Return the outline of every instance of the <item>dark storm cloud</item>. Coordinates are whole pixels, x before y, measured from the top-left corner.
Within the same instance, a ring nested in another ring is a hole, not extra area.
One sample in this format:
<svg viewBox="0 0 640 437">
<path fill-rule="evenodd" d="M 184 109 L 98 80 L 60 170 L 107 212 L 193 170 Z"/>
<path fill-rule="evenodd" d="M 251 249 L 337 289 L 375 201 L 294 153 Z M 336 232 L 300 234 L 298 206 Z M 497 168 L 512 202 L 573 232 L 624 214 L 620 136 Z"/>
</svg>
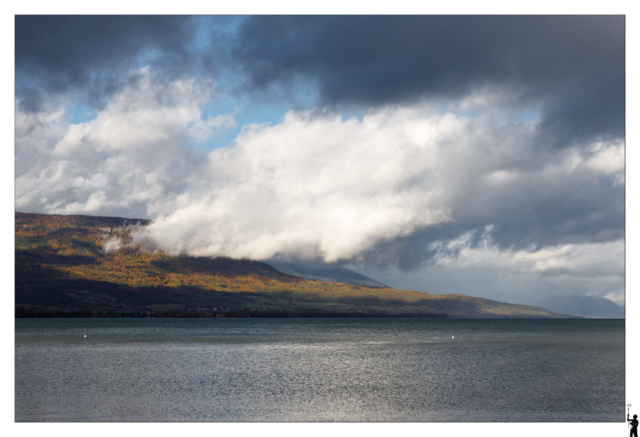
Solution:
<svg viewBox="0 0 640 437">
<path fill-rule="evenodd" d="M 559 202 L 550 202 L 536 210 L 522 211 L 516 216 L 503 215 L 504 218 L 496 220 L 493 236 L 499 247 L 504 248 L 524 249 L 533 244 L 539 248 L 549 246 L 567 244 L 602 243 L 614 241 L 624 238 L 624 191 L 620 187 L 603 183 L 596 186 L 586 186 L 568 195 Z"/>
<path fill-rule="evenodd" d="M 559 93 L 546 101 L 543 108 L 544 117 L 539 129 L 553 145 L 560 146 L 564 143 L 578 142 L 583 139 L 596 138 L 604 140 L 615 138 L 625 138 L 625 83 L 624 70 L 621 69 L 594 77 L 586 78 L 581 78 L 569 84 Z"/>
<path fill-rule="evenodd" d="M 554 145 L 566 144 L 581 136 L 620 137 L 624 135 L 624 57 L 624 16 L 325 16 L 303 17 L 259 16 L 249 18 L 241 25 L 232 55 L 248 75 L 250 88 L 264 89 L 273 84 L 288 84 L 296 75 L 316 80 L 323 104 L 382 105 L 392 103 L 407 103 L 427 97 L 458 98 L 481 86 L 501 86 L 523 103 L 541 103 L 543 132 L 552 136 Z"/>
<path fill-rule="evenodd" d="M 39 108 L 43 93 L 47 94 L 77 90 L 84 92 L 94 100 L 99 100 L 116 88 L 124 70 L 135 67 L 136 56 L 154 50 L 162 54 L 156 63 L 166 71 L 187 66 L 190 54 L 185 45 L 193 38 L 193 18 L 184 16 L 32 16 L 18 15 L 15 20 L 15 44 L 16 90 L 24 110 L 35 110 Z"/>
</svg>

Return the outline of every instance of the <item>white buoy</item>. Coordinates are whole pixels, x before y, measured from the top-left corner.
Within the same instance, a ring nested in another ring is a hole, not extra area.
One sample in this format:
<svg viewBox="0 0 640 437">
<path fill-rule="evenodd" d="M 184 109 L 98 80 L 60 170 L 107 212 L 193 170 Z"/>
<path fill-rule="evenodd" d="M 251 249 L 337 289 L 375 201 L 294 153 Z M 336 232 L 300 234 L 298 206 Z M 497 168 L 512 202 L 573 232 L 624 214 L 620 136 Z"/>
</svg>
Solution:
<svg viewBox="0 0 640 437">
<path fill-rule="evenodd" d="M 452 336 L 452 340 L 454 337 L 455 336 Z M 85 335 L 85 337 L 86 337 L 86 336 Z"/>
<path fill-rule="evenodd" d="M 86 338 L 86 335 L 83 336 Z"/>
</svg>

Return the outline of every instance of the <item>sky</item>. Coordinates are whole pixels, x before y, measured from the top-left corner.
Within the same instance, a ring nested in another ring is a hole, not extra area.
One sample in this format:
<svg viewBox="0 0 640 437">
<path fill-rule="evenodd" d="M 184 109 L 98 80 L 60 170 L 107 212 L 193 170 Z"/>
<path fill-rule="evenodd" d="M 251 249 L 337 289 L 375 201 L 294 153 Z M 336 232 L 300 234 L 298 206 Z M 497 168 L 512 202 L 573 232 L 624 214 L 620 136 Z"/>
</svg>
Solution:
<svg viewBox="0 0 640 437">
<path fill-rule="evenodd" d="M 153 219 L 152 225 L 135 235 L 134 242 L 172 254 L 302 262 L 349 267 L 389 286 L 437 294 L 458 293 L 515 303 L 536 304 L 549 297 L 561 295 L 596 295 L 624 303 L 625 205 L 625 18 L 621 16 L 15 16 L 15 211 L 54 214 L 81 214 Z"/>
</svg>

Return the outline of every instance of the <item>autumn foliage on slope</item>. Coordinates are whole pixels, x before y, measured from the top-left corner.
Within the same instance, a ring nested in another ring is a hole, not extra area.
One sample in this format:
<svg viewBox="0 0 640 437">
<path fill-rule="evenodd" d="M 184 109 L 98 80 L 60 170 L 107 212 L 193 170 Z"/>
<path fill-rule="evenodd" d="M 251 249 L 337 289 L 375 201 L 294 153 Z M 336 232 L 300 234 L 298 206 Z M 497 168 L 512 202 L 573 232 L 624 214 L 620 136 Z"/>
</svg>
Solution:
<svg viewBox="0 0 640 437">
<path fill-rule="evenodd" d="M 458 315 L 503 315 L 552 316 L 550 312 L 539 308 L 507 304 L 461 295 L 446 295 L 434 296 L 420 292 L 306 280 L 284 274 L 264 263 L 255 261 L 180 256 L 172 258 L 161 251 L 131 245 L 131 233 L 136 227 L 145 226 L 149 221 L 109 217 L 15 213 L 16 305 L 65 307 L 124 308 L 185 308 L 191 306 L 233 305 L 238 307 L 295 308 L 318 308 L 331 310 L 362 309 L 371 311 L 439 313 Z"/>
</svg>

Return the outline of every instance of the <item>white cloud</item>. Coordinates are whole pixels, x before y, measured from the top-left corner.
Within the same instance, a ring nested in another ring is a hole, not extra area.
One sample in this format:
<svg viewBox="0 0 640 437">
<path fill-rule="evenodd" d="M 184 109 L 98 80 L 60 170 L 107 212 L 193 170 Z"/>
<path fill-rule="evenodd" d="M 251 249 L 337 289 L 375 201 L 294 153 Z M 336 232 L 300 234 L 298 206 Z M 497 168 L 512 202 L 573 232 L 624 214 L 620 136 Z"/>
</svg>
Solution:
<svg viewBox="0 0 640 437">
<path fill-rule="evenodd" d="M 175 210 L 167 210 L 149 228 L 145 237 L 152 238 L 171 253 L 258 259 L 281 257 L 333 262 L 357 258 L 375 249 L 379 244 L 410 235 L 427 227 L 453 225 L 460 221 L 495 219 L 515 202 L 533 204 L 565 196 L 583 183 L 596 181 L 611 170 L 572 164 L 574 159 L 585 160 L 572 152 L 542 154 L 532 143 L 532 125 L 528 121 L 506 127 L 493 125 L 490 118 L 467 118 L 448 113 L 442 114 L 426 106 L 410 108 L 391 108 L 371 113 L 360 120 L 291 112 L 276 126 L 246 126 L 231 147 L 212 151 L 197 186 L 190 186 L 181 197 Z"/>
<path fill-rule="evenodd" d="M 439 253 L 434 262 L 438 267 L 449 267 L 464 268 L 472 266 L 495 267 L 507 267 L 514 272 L 534 272 L 552 276 L 568 275 L 589 278 L 607 277 L 611 276 L 620 277 L 624 274 L 624 241 L 620 240 L 604 243 L 567 244 L 547 247 L 537 250 L 530 248 L 526 250 L 501 249 L 492 243 L 490 233 L 486 234 L 481 244 L 473 248 L 470 244 L 470 232 L 455 240 L 446 242 L 446 246 L 450 249 L 460 247 L 455 256 L 448 256 L 445 252 Z M 445 245 L 442 241 L 431 246 Z"/>
<path fill-rule="evenodd" d="M 237 123 L 233 116 L 226 114 L 221 114 L 214 117 L 209 116 L 206 120 L 199 120 L 192 125 L 189 130 L 190 135 L 198 142 L 203 142 L 209 139 L 214 133 L 227 131 L 228 129 L 237 125 Z"/>
<path fill-rule="evenodd" d="M 93 120 L 78 124 L 69 124 L 63 109 L 50 107 L 45 111 L 35 114 L 24 113 L 16 109 L 16 210 L 71 214 L 75 213 L 120 215 L 144 217 L 153 216 L 159 208 L 164 209 L 184 189 L 185 183 L 203 157 L 202 153 L 184 146 L 190 140 L 200 141 L 208 138 L 217 130 L 235 124 L 233 117 L 223 114 L 203 120 L 200 107 L 214 96 L 213 83 L 199 82 L 192 78 L 165 83 L 156 80 L 147 69 L 131 72 L 128 83 Z"/>
<path fill-rule="evenodd" d="M 107 238 L 103 243 L 103 250 L 107 253 L 117 252 L 123 245 L 122 241 L 120 238 L 116 237 L 111 237 L 113 238 Z"/>
<path fill-rule="evenodd" d="M 385 240 L 408 234 L 421 227 L 448 222 L 451 218 L 438 177 L 425 177 L 425 173 L 437 174 L 441 159 L 437 150 L 439 141 L 450 137 L 467 122 L 449 115 L 424 114 L 415 110 L 381 111 L 365 117 L 361 122 L 355 119 L 343 121 L 337 116 L 315 118 L 308 114 L 289 113 L 281 124 L 272 127 L 252 126 L 244 130 L 231 148 L 214 150 L 209 156 L 207 172 L 209 183 L 200 190 L 188 190 L 178 210 L 160 218 L 149 229 L 149 234 L 172 252 L 184 251 L 196 255 L 221 255 L 262 259 L 277 255 L 324 259 L 329 262 L 354 257 Z"/>
<path fill-rule="evenodd" d="M 623 187 L 625 178 L 624 172 L 625 160 L 625 151 L 624 142 L 620 141 L 609 144 L 603 143 L 597 143 L 592 149 L 593 154 L 586 163 L 587 166 L 601 173 L 610 174 L 615 176 L 615 184 Z"/>
<path fill-rule="evenodd" d="M 388 247 L 398 257 L 392 243 L 428 229 L 446 229 L 461 225 L 477 229 L 502 219 L 514 224 L 542 210 L 558 210 L 586 186 L 597 186 L 603 178 L 622 178 L 624 145 L 617 143 L 601 143 L 577 149 L 546 151 L 534 143 L 536 124 L 532 119 L 507 122 L 484 105 L 494 101 L 483 95 L 466 104 L 478 112 L 471 118 L 422 104 L 411 107 L 390 107 L 372 112 L 361 118 L 342 119 L 339 115 L 291 112 L 278 125 L 246 125 L 232 144 L 207 154 L 188 146 L 236 124 L 229 113 L 203 117 L 202 107 L 215 96 L 214 84 L 189 78 L 163 84 L 146 69 L 132 73 L 132 80 L 89 123 L 69 124 L 62 109 L 50 107 L 39 114 L 16 112 L 16 210 L 55 213 L 81 213 L 157 219 L 147 230 L 136 235 L 137 241 L 149 239 L 169 253 L 259 259 L 277 257 L 328 261 L 361 260 Z M 458 269 L 479 266 L 510 269 L 514 272 L 540 275 L 570 271 L 573 276 L 596 271 L 601 258 L 589 258 L 597 242 L 581 241 L 550 245 L 534 252 L 505 250 L 494 247 L 470 249 L 468 238 L 442 241 L 451 255 L 438 261 Z M 616 251 L 601 276 L 618 275 L 621 255 Z M 578 240 L 591 232 L 587 228 Z"/>
</svg>

